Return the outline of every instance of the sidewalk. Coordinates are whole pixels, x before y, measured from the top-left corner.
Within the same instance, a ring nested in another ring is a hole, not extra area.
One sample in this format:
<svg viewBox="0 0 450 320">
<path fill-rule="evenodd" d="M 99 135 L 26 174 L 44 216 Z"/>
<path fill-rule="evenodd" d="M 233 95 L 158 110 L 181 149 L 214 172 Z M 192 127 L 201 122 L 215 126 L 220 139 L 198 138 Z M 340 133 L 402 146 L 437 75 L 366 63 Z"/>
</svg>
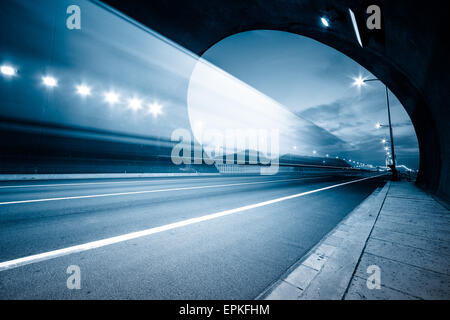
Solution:
<svg viewBox="0 0 450 320">
<path fill-rule="evenodd" d="M 450 215 L 448 210 L 431 196 L 422 191 L 412 183 L 404 182 L 388 182 L 382 190 L 377 190 L 358 207 L 326 237 L 303 259 L 294 266 L 276 283 L 259 298 L 268 299 L 424 299 L 450 299 Z M 380 271 L 380 288 L 369 289 L 367 283 L 369 277 L 373 280 L 373 267 Z"/>
</svg>

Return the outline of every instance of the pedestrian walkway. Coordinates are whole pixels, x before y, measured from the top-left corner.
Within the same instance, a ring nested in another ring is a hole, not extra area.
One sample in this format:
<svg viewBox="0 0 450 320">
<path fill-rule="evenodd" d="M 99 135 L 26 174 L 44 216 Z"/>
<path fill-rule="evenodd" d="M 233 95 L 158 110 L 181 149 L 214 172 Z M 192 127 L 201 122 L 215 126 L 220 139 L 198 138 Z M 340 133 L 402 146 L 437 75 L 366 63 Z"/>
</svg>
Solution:
<svg viewBox="0 0 450 320">
<path fill-rule="evenodd" d="M 445 205 L 420 189 L 414 183 L 402 182 L 388 182 L 382 190 L 377 190 L 357 208 L 299 262 L 294 266 L 275 284 L 259 298 L 272 299 L 432 299 L 450 299 L 450 213 Z"/>
</svg>

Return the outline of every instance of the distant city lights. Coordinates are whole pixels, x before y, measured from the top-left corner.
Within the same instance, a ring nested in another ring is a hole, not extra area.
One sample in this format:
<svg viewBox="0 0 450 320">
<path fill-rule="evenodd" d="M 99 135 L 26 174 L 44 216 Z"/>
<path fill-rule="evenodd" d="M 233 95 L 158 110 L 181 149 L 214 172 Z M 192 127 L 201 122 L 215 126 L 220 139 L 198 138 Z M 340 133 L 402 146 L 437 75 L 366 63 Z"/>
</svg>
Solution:
<svg viewBox="0 0 450 320">
<path fill-rule="evenodd" d="M 44 85 L 48 87 L 56 87 L 58 84 L 58 80 L 51 76 L 44 76 L 42 79 Z"/>
</svg>

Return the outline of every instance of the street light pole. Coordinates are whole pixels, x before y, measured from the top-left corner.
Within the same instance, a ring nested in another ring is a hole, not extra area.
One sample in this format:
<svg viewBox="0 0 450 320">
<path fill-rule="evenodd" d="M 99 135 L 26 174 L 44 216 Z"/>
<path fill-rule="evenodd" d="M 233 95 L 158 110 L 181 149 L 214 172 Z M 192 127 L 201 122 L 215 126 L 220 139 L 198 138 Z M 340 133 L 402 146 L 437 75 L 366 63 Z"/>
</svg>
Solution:
<svg viewBox="0 0 450 320">
<path fill-rule="evenodd" d="M 393 180 L 397 180 L 398 178 L 398 173 L 396 167 L 396 161 L 394 147 L 394 143 L 392 127 L 391 119 L 390 106 L 388 91 L 388 89 L 386 85 L 385 86 L 386 98 L 388 114 L 389 127 L 390 139 L 391 147 L 392 163 L 391 168 L 393 176 Z M 374 81 L 378 81 L 382 82 L 382 81 L 376 78 L 370 79 L 364 79 L 361 77 L 355 80 L 356 85 L 360 86 L 366 82 Z M 382 126 L 381 124 L 380 127 Z"/>
<path fill-rule="evenodd" d="M 387 103 L 388 115 L 389 126 L 390 138 L 391 145 L 392 161 L 392 166 L 393 180 L 397 180 L 398 176 L 396 168 L 396 161 L 394 147 L 394 143 L 392 127 L 391 119 L 390 106 L 389 100 L 388 89 L 386 85 L 385 84 L 386 99 Z"/>
</svg>

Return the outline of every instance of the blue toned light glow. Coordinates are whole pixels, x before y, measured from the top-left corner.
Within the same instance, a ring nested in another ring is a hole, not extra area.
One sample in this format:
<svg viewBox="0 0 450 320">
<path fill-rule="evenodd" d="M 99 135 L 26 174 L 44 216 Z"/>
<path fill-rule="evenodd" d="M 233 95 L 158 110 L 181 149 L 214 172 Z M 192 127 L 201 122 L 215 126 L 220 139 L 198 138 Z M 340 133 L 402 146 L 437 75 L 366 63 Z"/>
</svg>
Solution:
<svg viewBox="0 0 450 320">
<path fill-rule="evenodd" d="M 84 85 L 80 85 L 76 87 L 77 89 L 77 94 L 81 95 L 82 96 L 87 96 L 91 94 L 91 90 L 88 86 Z"/>
<path fill-rule="evenodd" d="M 359 88 L 362 86 L 363 86 L 367 83 L 365 83 L 365 79 L 361 76 L 360 76 L 356 78 L 353 78 L 354 82 L 353 81 L 353 86 L 355 86 Z"/>
<path fill-rule="evenodd" d="M 104 94 L 106 102 L 112 105 L 118 102 L 119 102 L 119 95 L 113 91 L 109 91 Z"/>
<path fill-rule="evenodd" d="M 151 104 L 150 103 L 148 110 L 148 112 L 152 114 L 155 117 L 162 113 L 162 105 L 159 104 L 155 102 Z"/>
<path fill-rule="evenodd" d="M 362 40 L 361 42 L 361 37 L 359 31 L 359 30 L 354 13 L 353 12 L 350 8 L 349 11 L 349 12 L 351 19 L 355 34 L 358 42 L 361 47 L 363 47 Z"/>
<path fill-rule="evenodd" d="M 58 83 L 57 79 L 51 76 L 44 76 L 42 79 L 44 85 L 48 87 L 55 87 L 59 84 Z"/>
<path fill-rule="evenodd" d="M 129 108 L 133 110 L 133 111 L 137 111 L 141 109 L 142 107 L 142 102 L 141 100 L 137 98 L 134 98 L 129 100 Z"/>
<path fill-rule="evenodd" d="M 321 17 L 321 23 L 324 25 L 322 26 L 329 27 L 329 23 L 328 19 L 324 18 L 326 17 Z"/>
<path fill-rule="evenodd" d="M 8 65 L 2 65 L 0 68 L 1 73 L 6 76 L 12 76 L 16 75 L 16 69 Z"/>
</svg>

